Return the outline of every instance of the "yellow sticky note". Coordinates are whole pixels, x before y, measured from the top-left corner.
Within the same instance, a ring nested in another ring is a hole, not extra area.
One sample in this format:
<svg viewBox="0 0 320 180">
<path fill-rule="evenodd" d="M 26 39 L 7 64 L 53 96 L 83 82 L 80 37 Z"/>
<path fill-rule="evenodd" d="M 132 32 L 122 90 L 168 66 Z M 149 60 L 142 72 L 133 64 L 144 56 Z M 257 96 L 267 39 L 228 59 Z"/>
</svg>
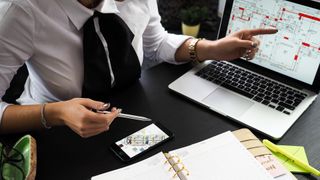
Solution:
<svg viewBox="0 0 320 180">
<path fill-rule="evenodd" d="M 309 164 L 308 161 L 305 151 L 305 150 L 303 146 L 293 146 L 281 145 L 277 145 L 286 151 L 290 153 L 304 162 L 308 164 Z M 279 153 L 276 153 L 272 152 L 279 160 L 290 172 L 299 173 L 309 173 L 295 164 L 290 160 L 286 157 Z"/>
</svg>

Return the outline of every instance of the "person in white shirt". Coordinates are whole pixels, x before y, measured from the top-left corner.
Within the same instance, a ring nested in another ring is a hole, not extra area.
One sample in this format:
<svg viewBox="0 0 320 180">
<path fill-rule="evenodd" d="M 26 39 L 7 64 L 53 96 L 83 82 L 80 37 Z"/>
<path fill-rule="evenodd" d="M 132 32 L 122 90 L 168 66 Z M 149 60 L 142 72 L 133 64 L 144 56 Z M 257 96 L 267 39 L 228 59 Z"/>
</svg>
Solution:
<svg viewBox="0 0 320 180">
<path fill-rule="evenodd" d="M 14 75 L 23 64 L 27 65 L 29 76 L 26 82 L 24 91 L 17 101 L 20 105 L 15 105 L 0 101 L 0 116 L 1 122 L 0 133 L 9 133 L 20 132 L 52 126 L 66 125 L 82 137 L 90 137 L 108 130 L 111 123 L 120 113 L 121 109 L 112 108 L 112 113 L 108 114 L 95 113 L 90 109 L 108 109 L 109 104 L 85 98 L 81 98 L 83 78 L 82 28 L 87 19 L 91 17 L 95 10 L 105 13 L 115 13 L 125 21 L 134 35 L 132 43 L 141 65 L 144 59 L 170 62 L 176 64 L 187 62 L 195 58 L 190 56 L 190 43 L 196 43 L 196 58 L 199 62 L 207 59 L 230 60 L 238 58 L 244 55 L 249 59 L 253 58 L 259 43 L 253 36 L 263 34 L 277 33 L 276 29 L 263 29 L 243 30 L 216 41 L 205 40 L 195 41 L 188 36 L 171 34 L 165 31 L 160 22 L 161 18 L 158 12 L 157 0 L 53 0 L 49 1 L 35 0 L 0 0 L 0 98 L 4 95 Z"/>
</svg>

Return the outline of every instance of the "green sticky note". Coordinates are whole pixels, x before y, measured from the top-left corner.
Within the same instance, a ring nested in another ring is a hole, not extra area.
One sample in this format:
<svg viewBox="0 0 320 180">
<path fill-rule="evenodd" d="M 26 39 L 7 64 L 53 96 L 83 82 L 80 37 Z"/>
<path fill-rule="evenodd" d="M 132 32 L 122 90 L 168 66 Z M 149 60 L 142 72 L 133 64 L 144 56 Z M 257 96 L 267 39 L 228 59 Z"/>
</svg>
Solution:
<svg viewBox="0 0 320 180">
<path fill-rule="evenodd" d="M 302 161 L 308 164 L 309 164 L 308 161 L 307 156 L 305 152 L 305 150 L 303 146 L 294 146 L 280 145 L 276 145 L 280 147 L 284 150 L 290 153 Z M 276 153 L 272 152 L 274 156 L 276 156 L 280 162 L 281 163 L 291 172 L 296 173 L 310 173 L 308 172 L 292 162 L 292 161 L 283 155 L 279 153 Z"/>
</svg>

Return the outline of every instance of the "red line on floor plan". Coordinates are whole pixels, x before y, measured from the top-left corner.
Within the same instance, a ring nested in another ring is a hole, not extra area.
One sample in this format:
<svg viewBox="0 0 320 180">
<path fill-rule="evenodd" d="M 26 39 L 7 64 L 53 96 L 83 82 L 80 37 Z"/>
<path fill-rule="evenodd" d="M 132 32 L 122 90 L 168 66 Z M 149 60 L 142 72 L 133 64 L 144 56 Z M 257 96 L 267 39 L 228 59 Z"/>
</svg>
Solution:
<svg viewBox="0 0 320 180">
<path fill-rule="evenodd" d="M 297 14 L 301 17 L 307 18 L 313 20 L 320 22 L 320 18 L 306 14 L 302 13 Z"/>
</svg>

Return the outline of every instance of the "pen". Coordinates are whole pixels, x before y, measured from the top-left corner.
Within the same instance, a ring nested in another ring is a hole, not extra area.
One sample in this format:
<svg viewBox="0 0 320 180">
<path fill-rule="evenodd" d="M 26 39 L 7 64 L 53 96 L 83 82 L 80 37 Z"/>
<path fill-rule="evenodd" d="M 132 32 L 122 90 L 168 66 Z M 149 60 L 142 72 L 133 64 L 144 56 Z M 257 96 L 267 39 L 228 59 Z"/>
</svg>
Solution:
<svg viewBox="0 0 320 180">
<path fill-rule="evenodd" d="M 269 149 L 274 152 L 277 152 L 285 156 L 289 159 L 294 163 L 300 167 L 317 176 L 320 176 L 320 172 L 316 169 L 309 165 L 310 164 L 305 163 L 284 150 L 280 147 L 274 144 L 268 140 L 264 139 L 263 142 L 264 145 Z"/>
<path fill-rule="evenodd" d="M 118 117 L 125 118 L 133 120 L 142 121 L 152 121 L 151 119 L 141 116 L 134 115 L 121 113 L 118 115 Z M 105 114 L 112 113 L 109 111 L 101 111 L 97 110 L 96 112 L 98 113 L 102 113 Z"/>
</svg>

